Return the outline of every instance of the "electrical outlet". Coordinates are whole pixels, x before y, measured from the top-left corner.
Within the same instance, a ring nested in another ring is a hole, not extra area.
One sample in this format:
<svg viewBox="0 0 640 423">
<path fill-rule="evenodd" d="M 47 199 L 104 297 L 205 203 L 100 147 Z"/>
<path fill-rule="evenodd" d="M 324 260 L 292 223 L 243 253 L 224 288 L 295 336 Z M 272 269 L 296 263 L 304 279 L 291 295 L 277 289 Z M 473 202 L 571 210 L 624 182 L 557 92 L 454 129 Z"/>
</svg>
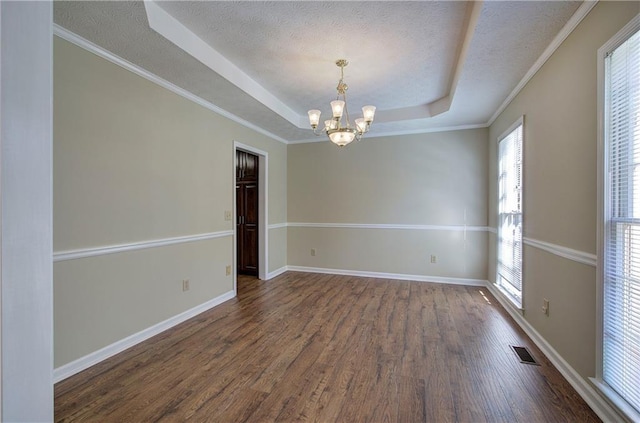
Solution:
<svg viewBox="0 0 640 423">
<path fill-rule="evenodd" d="M 182 289 L 184 293 L 190 289 L 190 283 L 189 279 L 184 279 L 182 282 Z"/>
<path fill-rule="evenodd" d="M 232 212 L 227 210 L 227 211 L 224 212 L 224 217 L 225 221 L 231 221 L 232 219 Z"/>
<path fill-rule="evenodd" d="M 545 298 L 543 301 L 542 311 L 545 315 L 549 316 L 549 300 Z"/>
<path fill-rule="evenodd" d="M 226 274 L 227 276 L 231 275 L 231 265 L 227 265 L 226 268 Z"/>
<path fill-rule="evenodd" d="M 437 256 L 435 255 L 431 255 L 430 258 L 430 263 L 434 264 L 437 263 Z"/>
<path fill-rule="evenodd" d="M 310 251 L 311 256 L 316 256 L 316 249 L 314 248 L 313 247 Z"/>
</svg>

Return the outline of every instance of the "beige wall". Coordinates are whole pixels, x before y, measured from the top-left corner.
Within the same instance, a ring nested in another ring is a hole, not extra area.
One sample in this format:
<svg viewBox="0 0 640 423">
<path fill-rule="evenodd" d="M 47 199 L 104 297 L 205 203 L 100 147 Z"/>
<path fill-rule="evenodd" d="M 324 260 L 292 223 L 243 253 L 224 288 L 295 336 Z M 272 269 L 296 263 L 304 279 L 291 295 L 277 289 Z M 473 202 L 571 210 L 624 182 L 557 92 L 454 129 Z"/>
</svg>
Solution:
<svg viewBox="0 0 640 423">
<path fill-rule="evenodd" d="M 600 2 L 489 128 L 392 137 L 370 138 L 341 150 L 327 142 L 286 146 L 234 123 L 60 39 L 54 40 L 54 251 L 96 247 L 233 229 L 222 217 L 232 206 L 233 191 L 232 152 L 234 140 L 269 152 L 269 223 L 437 225 L 439 230 L 280 227 L 269 230 L 269 272 L 286 265 L 468 279 L 495 279 L 495 236 L 484 232 L 461 232 L 447 226 L 496 226 L 496 138 L 521 115 L 525 115 L 524 188 L 525 237 L 593 254 L 596 250 L 596 50 L 640 10 L 638 2 Z M 200 242 L 56 263 L 54 269 L 55 366 L 60 366 L 232 289 L 232 279 L 223 274 L 233 255 L 231 237 Z M 525 245 L 524 317 L 584 378 L 595 375 L 595 268 Z M 543 297 L 550 299 L 551 311 L 548 318 L 539 311 Z M 182 294 L 180 280 L 190 277 L 192 290 Z M 428 263 L 431 254 L 438 255 L 438 263 Z"/>
<path fill-rule="evenodd" d="M 59 262 L 54 265 L 54 306 L 55 366 L 58 367 L 143 330 L 232 290 L 233 286 L 231 277 L 225 276 L 225 265 L 232 260 L 229 237 L 134 251 Z M 182 293 L 182 279 L 190 279 L 190 290 Z"/>
<path fill-rule="evenodd" d="M 491 226 L 496 227 L 496 140 L 520 115 L 525 115 L 524 140 L 524 237 L 592 254 L 596 254 L 597 150 L 597 112 L 596 95 L 597 49 L 601 46 L 640 11 L 640 2 L 600 2 L 566 40 L 490 127 L 489 219 Z M 562 258 L 525 244 L 523 301 L 525 319 L 585 378 L 595 375 L 596 276 L 595 267 Z M 492 234 L 489 244 L 489 279 L 495 281 L 495 238 Z M 545 316 L 541 311 L 543 298 L 550 299 L 550 316 Z"/>
<path fill-rule="evenodd" d="M 288 227 L 288 264 L 294 266 L 478 279 L 486 280 L 486 232 L 463 232 L 450 227 L 460 225 L 487 226 L 487 129 L 460 131 L 390 137 L 368 138 L 344 148 L 339 148 L 328 142 L 288 146 L 288 214 L 290 223 L 307 223 L 434 225 L 440 230 L 378 229 Z M 436 264 L 429 263 L 431 254 L 438 256 Z M 310 248 L 316 248 L 316 256 L 311 257 Z"/>
<path fill-rule="evenodd" d="M 237 141 L 267 152 L 269 156 L 268 216 L 270 224 L 286 222 L 286 146 L 218 115 L 95 55 L 56 37 L 54 41 L 54 103 L 53 184 L 54 252 L 101 247 L 232 230 L 232 223 L 224 220 L 224 210 L 233 210 L 233 142 Z M 225 275 L 225 267 L 233 261 L 233 236 L 209 240 L 54 263 L 54 307 L 55 367 L 60 366 L 234 289 L 233 278 Z M 276 233 L 269 240 L 269 272 L 286 265 L 286 237 Z M 183 294 L 181 287 L 182 279 L 190 279 L 191 289 Z"/>
<path fill-rule="evenodd" d="M 269 238 L 269 245 L 277 247 L 269 251 L 269 272 L 275 272 L 280 270 L 287 265 L 287 226 L 270 229 L 268 234 Z"/>
</svg>

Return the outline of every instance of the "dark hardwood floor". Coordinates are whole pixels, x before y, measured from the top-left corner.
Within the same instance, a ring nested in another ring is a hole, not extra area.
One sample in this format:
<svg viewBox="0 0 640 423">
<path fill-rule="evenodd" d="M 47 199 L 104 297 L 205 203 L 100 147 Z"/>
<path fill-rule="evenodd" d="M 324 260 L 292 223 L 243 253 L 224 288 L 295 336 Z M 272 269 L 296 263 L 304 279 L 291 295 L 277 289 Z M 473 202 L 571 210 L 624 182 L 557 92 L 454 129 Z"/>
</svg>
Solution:
<svg viewBox="0 0 640 423">
<path fill-rule="evenodd" d="M 55 385 L 55 421 L 143 422 L 152 421 L 181 422 L 281 422 L 300 421 L 331 422 L 595 422 L 600 420 L 519 328 L 485 288 L 288 272 L 268 282 L 240 276 L 238 297 Z M 521 364 L 509 345 L 527 346 L 541 366 Z"/>
</svg>

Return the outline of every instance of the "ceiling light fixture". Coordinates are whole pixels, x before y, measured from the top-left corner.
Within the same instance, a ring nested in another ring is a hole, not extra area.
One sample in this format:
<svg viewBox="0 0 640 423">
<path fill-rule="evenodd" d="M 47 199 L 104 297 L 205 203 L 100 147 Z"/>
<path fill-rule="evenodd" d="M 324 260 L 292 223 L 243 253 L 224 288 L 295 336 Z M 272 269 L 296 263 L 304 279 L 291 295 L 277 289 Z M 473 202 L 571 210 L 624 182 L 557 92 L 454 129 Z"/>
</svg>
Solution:
<svg viewBox="0 0 640 423">
<path fill-rule="evenodd" d="M 334 144 L 342 147 L 350 143 L 354 140 L 360 140 L 365 133 L 369 131 L 370 126 L 373 121 L 376 107 L 369 105 L 362 108 L 363 114 L 363 118 L 355 119 L 355 126 L 351 126 L 348 113 L 347 106 L 346 92 L 348 88 L 347 84 L 343 81 L 344 75 L 344 67 L 348 66 L 348 61 L 344 59 L 336 60 L 336 64 L 341 70 L 341 77 L 336 88 L 337 92 L 336 100 L 331 102 L 332 114 L 332 119 L 325 120 L 324 132 Z M 315 109 L 308 111 L 309 121 L 315 135 L 320 135 L 316 130 L 318 126 L 321 112 Z M 343 125 L 343 114 L 345 117 L 345 122 Z"/>
</svg>

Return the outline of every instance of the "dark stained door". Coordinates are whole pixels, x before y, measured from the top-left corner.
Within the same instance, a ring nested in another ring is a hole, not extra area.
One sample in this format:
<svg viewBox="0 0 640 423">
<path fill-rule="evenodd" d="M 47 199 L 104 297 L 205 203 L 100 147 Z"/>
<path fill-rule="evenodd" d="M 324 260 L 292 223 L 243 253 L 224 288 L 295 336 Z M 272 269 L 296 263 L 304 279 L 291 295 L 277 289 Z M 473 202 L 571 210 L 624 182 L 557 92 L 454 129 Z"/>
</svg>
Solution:
<svg viewBox="0 0 640 423">
<path fill-rule="evenodd" d="M 237 162 L 236 175 L 236 208 L 237 214 L 236 219 L 237 225 L 236 229 L 237 243 L 237 270 L 238 274 L 258 275 L 258 157 L 249 153 L 237 150 L 236 155 Z"/>
</svg>

